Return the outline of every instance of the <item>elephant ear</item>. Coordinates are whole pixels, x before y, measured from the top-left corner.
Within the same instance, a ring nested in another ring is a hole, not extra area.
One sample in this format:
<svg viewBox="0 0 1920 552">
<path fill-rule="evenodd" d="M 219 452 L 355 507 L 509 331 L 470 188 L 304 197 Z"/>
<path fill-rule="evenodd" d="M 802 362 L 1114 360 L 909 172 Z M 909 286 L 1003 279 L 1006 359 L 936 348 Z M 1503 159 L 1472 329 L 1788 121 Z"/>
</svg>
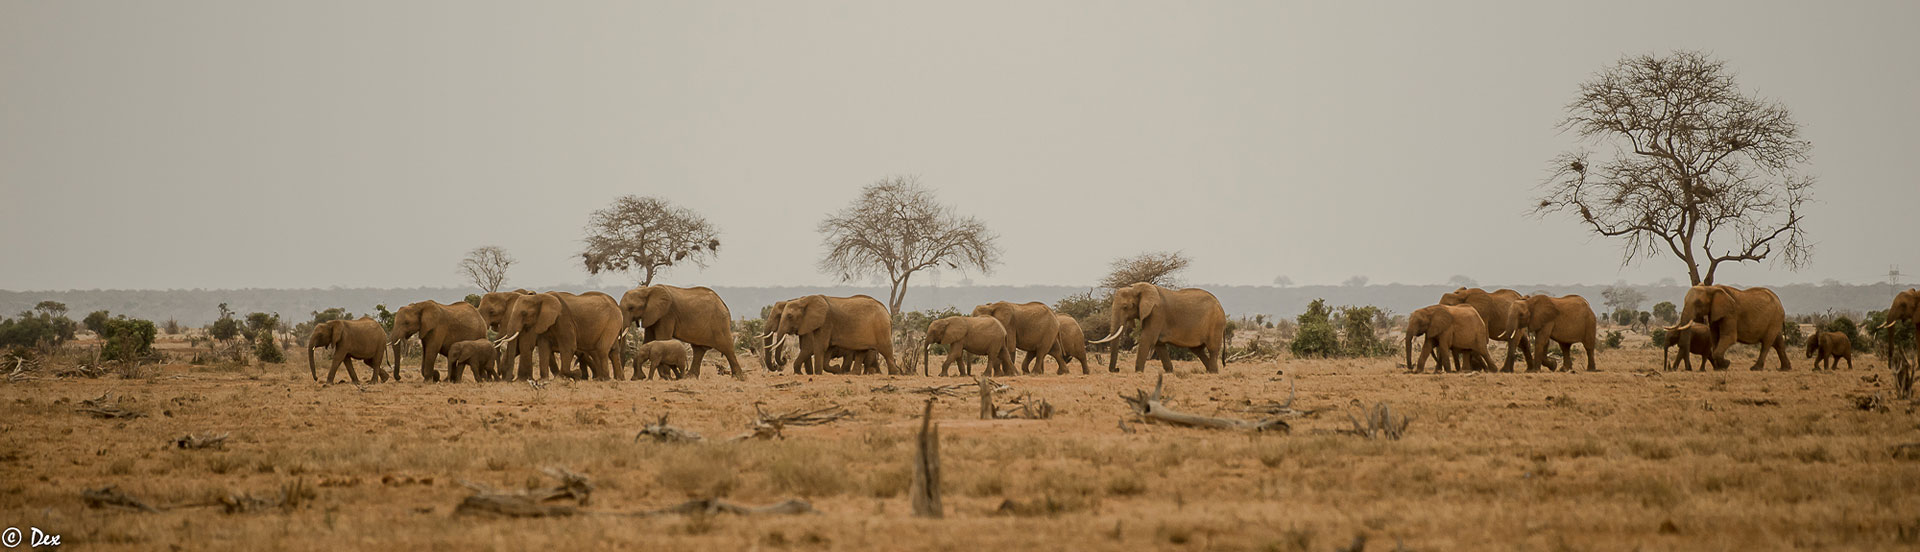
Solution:
<svg viewBox="0 0 1920 552">
<path fill-rule="evenodd" d="M 1142 321 L 1146 320 L 1159 305 L 1161 301 L 1160 294 L 1155 290 L 1148 289 L 1142 291 L 1139 295 L 1139 317 Z"/>
<path fill-rule="evenodd" d="M 798 331 L 802 334 L 812 333 L 817 331 L 826 324 L 828 305 L 824 297 L 814 296 L 805 301 Z"/>
<path fill-rule="evenodd" d="M 948 342 L 957 344 L 963 344 L 971 326 L 967 324 L 957 324 L 949 327 L 944 333 L 943 337 L 945 338 L 944 342 Z"/>
<path fill-rule="evenodd" d="M 1716 287 L 1713 293 L 1709 313 L 1712 321 L 1724 319 L 1737 311 L 1738 303 L 1733 294 L 1725 287 Z"/>
<path fill-rule="evenodd" d="M 1454 321 L 1453 315 L 1453 311 L 1445 309 L 1438 310 L 1429 318 L 1427 335 L 1437 337 L 1442 335 L 1450 328 Z"/>
<path fill-rule="evenodd" d="M 539 297 L 539 310 L 533 330 L 537 334 L 543 334 L 550 331 L 561 315 L 562 306 L 558 297 L 551 295 L 543 295 Z"/>
<path fill-rule="evenodd" d="M 671 311 L 673 304 L 672 296 L 657 289 L 647 291 L 643 296 L 646 306 L 642 314 L 642 325 L 649 325 L 662 319 Z"/>
</svg>

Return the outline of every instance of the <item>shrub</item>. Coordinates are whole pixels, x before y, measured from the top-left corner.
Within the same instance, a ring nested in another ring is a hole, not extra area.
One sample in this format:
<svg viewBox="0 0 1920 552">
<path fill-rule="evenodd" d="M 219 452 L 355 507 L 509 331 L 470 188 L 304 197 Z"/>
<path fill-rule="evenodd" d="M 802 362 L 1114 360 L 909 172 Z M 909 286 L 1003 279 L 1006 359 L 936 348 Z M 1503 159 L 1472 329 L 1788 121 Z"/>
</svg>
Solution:
<svg viewBox="0 0 1920 552">
<path fill-rule="evenodd" d="M 1846 336 L 1857 347 L 1865 343 L 1857 325 L 1852 319 L 1844 315 L 1837 317 L 1823 326 L 1818 331 L 1839 332 Z"/>
<path fill-rule="evenodd" d="M 161 330 L 168 335 L 178 335 L 181 331 L 181 324 L 175 319 L 170 318 L 161 325 Z"/>
<path fill-rule="evenodd" d="M 229 341 L 239 336 L 243 329 L 243 325 L 234 318 L 234 313 L 225 302 L 218 305 L 219 315 L 216 320 L 207 327 L 208 335 L 219 341 Z"/>
<path fill-rule="evenodd" d="M 106 342 L 102 349 L 102 358 L 108 360 L 134 361 L 142 359 L 152 354 L 151 346 L 158 330 L 152 322 L 145 320 L 128 318 L 123 315 L 107 321 L 103 326 Z"/>
<path fill-rule="evenodd" d="M 104 309 L 89 313 L 82 321 L 82 325 L 88 330 L 95 333 L 97 335 L 104 336 L 106 331 L 106 324 L 111 318 L 109 311 Z"/>
<path fill-rule="evenodd" d="M 1289 350 L 1295 358 L 1329 358 L 1341 352 L 1335 328 L 1329 322 L 1322 320 L 1301 323 L 1295 332 L 1294 339 L 1289 345 Z"/>
<path fill-rule="evenodd" d="M 57 346 L 73 338 L 79 325 L 66 317 L 43 309 L 39 312 L 31 311 L 24 311 L 19 314 L 17 319 L 0 319 L 0 346 L 34 347 L 39 346 Z"/>
<path fill-rule="evenodd" d="M 254 351 L 256 357 L 263 363 L 285 363 L 285 354 L 270 332 L 256 335 Z"/>
<path fill-rule="evenodd" d="M 1620 347 L 1624 337 L 1621 331 L 1615 330 L 1608 332 L 1604 339 L 1603 347 L 1610 349 L 1616 349 Z"/>
<path fill-rule="evenodd" d="M 1652 316 L 1658 319 L 1664 324 L 1671 324 L 1677 321 L 1678 313 L 1677 307 L 1674 303 L 1667 301 L 1663 301 L 1653 306 Z"/>
<path fill-rule="evenodd" d="M 467 294 L 464 299 L 465 302 L 477 308 L 480 304 L 483 297 L 478 294 Z"/>
<path fill-rule="evenodd" d="M 1353 307 L 1349 306 L 1340 308 L 1340 316 L 1344 333 L 1342 352 L 1349 357 L 1374 357 L 1391 355 L 1391 347 L 1377 335 L 1376 322 L 1385 312 L 1374 306 Z"/>
<path fill-rule="evenodd" d="M 1650 333 L 1651 339 L 1651 345 L 1655 347 L 1665 348 L 1668 334 L 1666 328 L 1656 328 Z"/>
<path fill-rule="evenodd" d="M 1913 338 L 1912 325 L 1903 323 L 1884 329 L 1879 327 L 1887 321 L 1887 310 L 1869 312 L 1864 320 L 1864 326 L 1870 338 L 1870 350 L 1885 354 L 1887 340 L 1891 339 L 1894 345 L 1899 348 L 1905 349 L 1913 347 L 1914 343 Z M 1860 348 L 1860 344 L 1856 342 L 1856 349 Z"/>
<path fill-rule="evenodd" d="M 1788 346 L 1792 347 L 1805 345 L 1806 340 L 1806 336 L 1802 331 L 1798 323 L 1790 320 L 1783 322 L 1783 336 L 1786 340 Z"/>
</svg>

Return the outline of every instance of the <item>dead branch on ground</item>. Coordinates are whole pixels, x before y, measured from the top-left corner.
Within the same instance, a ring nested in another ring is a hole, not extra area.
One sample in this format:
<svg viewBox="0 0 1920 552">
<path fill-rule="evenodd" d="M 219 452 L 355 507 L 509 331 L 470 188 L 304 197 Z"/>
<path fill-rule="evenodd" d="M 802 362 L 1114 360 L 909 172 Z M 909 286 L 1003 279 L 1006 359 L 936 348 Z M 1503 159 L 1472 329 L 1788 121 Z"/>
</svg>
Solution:
<svg viewBox="0 0 1920 552">
<path fill-rule="evenodd" d="M 702 436 L 692 431 L 667 425 L 668 416 L 663 414 L 657 423 L 646 426 L 636 435 L 634 442 L 639 442 L 642 438 L 651 437 L 655 442 L 666 443 L 678 443 L 697 442 L 703 440 Z"/>
<path fill-rule="evenodd" d="M 1289 416 L 1294 417 L 1310 417 L 1318 414 L 1321 410 L 1299 410 L 1292 407 L 1296 400 L 1297 384 L 1294 380 L 1290 380 L 1289 394 L 1284 402 L 1268 400 L 1257 402 L 1251 399 L 1243 399 L 1240 405 L 1223 407 L 1224 410 L 1273 417 Z"/>
<path fill-rule="evenodd" d="M 1385 438 L 1391 440 L 1398 440 L 1403 436 L 1412 419 L 1404 414 L 1395 415 L 1387 402 L 1378 402 L 1373 408 L 1364 410 L 1358 418 L 1350 411 L 1347 417 L 1352 427 L 1348 429 L 1336 430 L 1337 433 L 1359 436 L 1369 439 Z"/>
<path fill-rule="evenodd" d="M 1136 391 L 1136 396 L 1130 397 L 1123 394 L 1119 397 L 1126 401 L 1134 412 L 1145 421 L 1200 428 L 1248 431 L 1290 431 L 1291 425 L 1279 418 L 1268 418 L 1256 421 L 1204 416 L 1179 412 L 1165 406 L 1161 399 L 1164 382 L 1164 374 L 1156 379 L 1156 386 L 1152 392 Z"/>
<path fill-rule="evenodd" d="M 997 419 L 1050 419 L 1056 411 L 1051 404 L 1043 399 L 1033 399 L 1030 394 L 1025 393 L 1009 402 L 1007 408 L 994 410 L 993 417 Z"/>
<path fill-rule="evenodd" d="M 755 402 L 756 420 L 748 424 L 749 433 L 733 437 L 728 441 L 737 441 L 749 439 L 769 440 L 774 439 L 784 439 L 783 428 L 789 426 L 811 426 L 824 424 L 853 416 L 852 412 L 837 404 L 813 410 L 797 410 L 779 414 L 771 415 L 761 409 L 763 403 Z"/>
<path fill-rule="evenodd" d="M 176 448 L 185 449 L 197 449 L 212 448 L 224 450 L 224 443 L 231 433 L 223 433 L 218 435 L 204 435 L 198 436 L 189 434 L 172 442 Z"/>
<path fill-rule="evenodd" d="M 110 390 L 98 398 L 83 400 L 80 407 L 75 408 L 75 412 L 87 413 L 99 418 L 107 419 L 120 418 L 134 418 L 145 417 L 144 413 L 126 409 L 120 406 L 118 398 L 113 398 Z"/>
</svg>

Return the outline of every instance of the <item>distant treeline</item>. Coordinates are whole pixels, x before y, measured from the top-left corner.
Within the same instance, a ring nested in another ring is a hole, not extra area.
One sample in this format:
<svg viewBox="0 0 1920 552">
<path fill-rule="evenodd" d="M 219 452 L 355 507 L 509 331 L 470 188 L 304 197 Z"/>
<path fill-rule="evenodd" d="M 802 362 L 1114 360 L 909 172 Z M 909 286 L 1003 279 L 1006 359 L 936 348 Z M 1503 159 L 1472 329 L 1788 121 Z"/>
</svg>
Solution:
<svg viewBox="0 0 1920 552">
<path fill-rule="evenodd" d="M 389 289 L 84 290 L 52 291 L 0 291 L 0 315 L 12 316 L 46 299 L 65 303 L 76 317 L 100 309 L 157 322 L 172 319 L 185 325 L 201 326 L 217 318 L 217 304 L 226 303 L 236 312 L 280 313 L 285 321 L 305 320 L 310 312 L 341 306 L 356 314 L 370 314 L 379 303 L 391 309 L 419 300 L 458 301 L 477 289 L 420 287 Z M 1199 285 L 1217 295 L 1231 316 L 1264 314 L 1287 318 L 1302 312 L 1310 301 L 1322 297 L 1330 305 L 1374 305 L 1400 315 L 1436 302 L 1441 294 L 1456 287 L 1445 285 L 1298 286 L 1292 287 Z M 1886 309 L 1898 289 L 1885 284 L 1853 285 L 1801 285 L 1773 286 L 1790 314 L 1811 314 L 1829 311 L 1863 312 Z M 1085 286 L 973 286 L 969 287 L 917 287 L 910 290 L 904 307 L 911 311 L 952 306 L 966 311 L 975 305 L 1000 300 L 1054 302 L 1068 295 L 1089 291 Z M 819 293 L 841 296 L 861 293 L 884 299 L 887 289 L 879 287 L 716 287 L 737 318 L 756 318 L 761 307 L 783 299 Z M 1607 311 L 1600 293 L 1610 285 L 1505 285 L 1483 288 L 1510 288 L 1524 293 L 1581 294 L 1599 311 Z M 1680 302 L 1685 286 L 1634 285 L 1648 298 L 1638 309 L 1647 310 L 1660 301 Z M 627 288 L 607 288 L 598 290 L 619 297 Z M 588 289 L 561 289 L 580 293 Z"/>
</svg>

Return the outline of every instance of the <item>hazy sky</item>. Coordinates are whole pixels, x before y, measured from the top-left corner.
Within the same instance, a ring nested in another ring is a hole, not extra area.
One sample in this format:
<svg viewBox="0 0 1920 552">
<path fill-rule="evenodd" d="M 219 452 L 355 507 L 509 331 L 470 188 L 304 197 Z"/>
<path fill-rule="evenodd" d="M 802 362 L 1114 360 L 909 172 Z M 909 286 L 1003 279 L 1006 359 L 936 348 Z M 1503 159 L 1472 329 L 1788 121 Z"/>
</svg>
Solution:
<svg viewBox="0 0 1920 552">
<path fill-rule="evenodd" d="M 1685 277 L 1677 261 L 1661 257 L 1622 270 L 1618 242 L 1593 238 L 1571 220 L 1526 215 L 1549 158 L 1578 144 L 1554 129 L 1578 83 L 1625 55 L 1698 48 L 1730 62 L 1745 89 L 1788 105 L 1815 146 L 1809 171 L 1821 179 L 1806 225 L 1817 246 L 1813 266 L 1796 273 L 1759 263 L 1721 269 L 1723 282 L 1880 281 L 1891 263 L 1920 275 L 1920 250 L 1912 246 L 1920 112 L 1920 2 L 949 2 L 266 2 L 0 1 L 0 289 L 392 286 L 459 285 L 454 263 L 472 246 L 501 244 L 520 259 L 509 284 L 537 286 L 586 280 L 577 256 L 586 215 L 622 194 L 659 195 L 703 213 L 723 231 L 721 257 L 706 270 L 676 269 L 663 281 L 719 285 L 824 284 L 816 223 L 882 175 L 915 173 L 953 205 L 999 231 L 1005 264 L 978 284 L 1092 284 L 1112 258 L 1150 250 L 1183 250 L 1195 259 L 1188 282 L 1262 285 L 1283 274 L 1300 284 L 1336 283 L 1358 274 L 1377 282 L 1436 283 L 1461 273 L 1487 283 L 1564 283 Z"/>
</svg>

